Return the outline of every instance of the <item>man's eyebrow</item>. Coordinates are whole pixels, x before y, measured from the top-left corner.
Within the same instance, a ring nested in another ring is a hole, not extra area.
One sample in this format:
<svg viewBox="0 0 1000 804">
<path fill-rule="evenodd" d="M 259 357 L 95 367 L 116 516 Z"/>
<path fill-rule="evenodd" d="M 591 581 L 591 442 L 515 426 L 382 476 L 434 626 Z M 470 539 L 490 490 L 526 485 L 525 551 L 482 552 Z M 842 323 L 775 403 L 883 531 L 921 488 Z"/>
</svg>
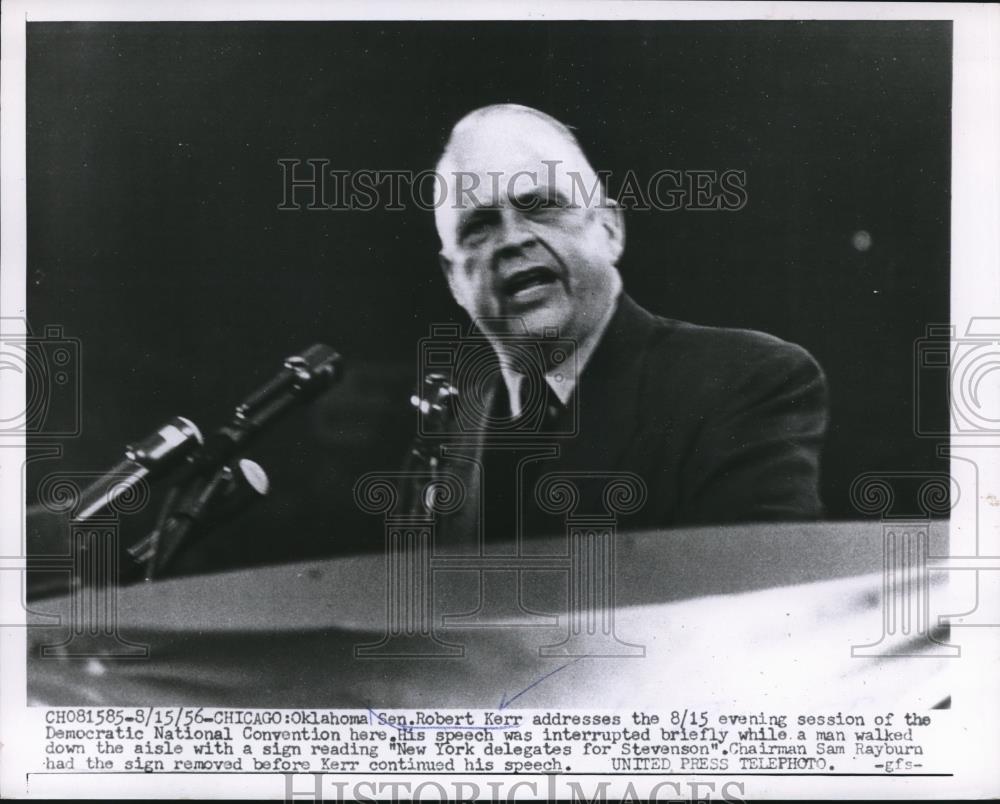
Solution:
<svg viewBox="0 0 1000 804">
<path fill-rule="evenodd" d="M 529 188 L 513 196 L 510 202 L 518 209 L 536 209 L 547 204 L 553 204 L 561 207 L 569 205 L 569 198 L 557 188 L 547 187 Z M 491 201 L 483 203 L 479 199 L 471 198 L 467 204 L 462 204 L 459 209 L 458 224 L 460 228 L 498 211 L 502 205 Z"/>
<path fill-rule="evenodd" d="M 569 200 L 565 194 L 555 187 L 544 186 L 542 187 L 532 187 L 514 195 L 511 200 L 514 205 L 518 207 L 531 207 L 538 206 L 539 202 L 546 203 L 554 203 L 559 206 L 568 206 Z"/>
<path fill-rule="evenodd" d="M 459 218 L 460 222 L 464 222 L 469 219 L 473 219 L 497 211 L 499 207 L 495 204 L 491 203 L 484 204 L 474 200 L 468 205 L 463 205 L 459 211 Z"/>
<path fill-rule="evenodd" d="M 476 198 L 472 198 L 469 204 L 462 207 L 463 210 L 470 210 L 473 212 L 484 210 L 493 210 L 498 208 L 497 204 L 491 201 L 485 203 Z"/>
</svg>

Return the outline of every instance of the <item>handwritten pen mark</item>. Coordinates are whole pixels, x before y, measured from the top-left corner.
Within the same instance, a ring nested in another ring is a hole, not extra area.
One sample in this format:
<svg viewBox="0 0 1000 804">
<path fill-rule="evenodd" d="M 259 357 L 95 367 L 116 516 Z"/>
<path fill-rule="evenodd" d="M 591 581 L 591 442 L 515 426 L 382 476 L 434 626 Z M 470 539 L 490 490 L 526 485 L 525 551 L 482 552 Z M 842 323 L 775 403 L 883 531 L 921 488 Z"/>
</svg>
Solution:
<svg viewBox="0 0 1000 804">
<path fill-rule="evenodd" d="M 391 727 L 400 732 L 409 733 L 415 730 L 456 730 L 497 731 L 518 730 L 521 726 L 501 725 L 477 725 L 469 726 L 451 725 L 447 726 L 429 725 L 402 724 L 390 722 L 381 716 L 369 706 L 367 710 L 369 714 L 369 726 L 373 717 L 379 724 Z M 502 696 L 497 709 L 502 711 L 511 705 L 516 700 L 547 679 L 586 657 L 581 656 L 554 669 L 540 677 L 516 694 L 508 699 L 505 692 Z"/>
<path fill-rule="evenodd" d="M 502 711 L 509 706 L 520 697 L 544 681 L 557 673 L 581 660 L 582 656 L 554 669 L 541 677 L 515 695 L 508 699 L 505 692 L 501 698 L 498 709 Z"/>
</svg>

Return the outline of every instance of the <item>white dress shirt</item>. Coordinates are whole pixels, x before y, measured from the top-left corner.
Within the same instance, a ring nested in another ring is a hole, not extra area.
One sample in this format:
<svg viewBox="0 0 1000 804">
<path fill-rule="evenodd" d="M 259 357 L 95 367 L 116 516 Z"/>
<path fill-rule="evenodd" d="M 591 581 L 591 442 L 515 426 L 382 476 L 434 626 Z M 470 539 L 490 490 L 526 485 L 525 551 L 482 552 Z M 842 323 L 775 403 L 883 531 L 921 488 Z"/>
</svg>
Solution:
<svg viewBox="0 0 1000 804">
<path fill-rule="evenodd" d="M 557 367 L 547 372 L 545 376 L 546 381 L 563 405 L 567 404 L 577 384 L 579 375 L 584 369 L 606 330 L 617 307 L 622 288 L 621 278 L 615 272 L 615 286 L 613 292 L 613 301 L 598 324 L 576 348 L 575 372 L 567 372 L 564 366 Z M 515 371 L 501 359 L 501 372 L 508 391 L 512 418 L 517 418 L 521 412 L 520 387 L 525 375 Z"/>
</svg>

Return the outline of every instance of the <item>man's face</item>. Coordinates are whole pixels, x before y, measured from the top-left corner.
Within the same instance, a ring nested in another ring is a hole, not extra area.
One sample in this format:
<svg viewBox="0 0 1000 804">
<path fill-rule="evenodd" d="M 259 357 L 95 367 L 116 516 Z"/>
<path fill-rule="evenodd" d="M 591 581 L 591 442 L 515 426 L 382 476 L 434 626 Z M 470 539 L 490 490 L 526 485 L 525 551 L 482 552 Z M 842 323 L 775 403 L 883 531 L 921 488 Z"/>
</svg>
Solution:
<svg viewBox="0 0 1000 804">
<path fill-rule="evenodd" d="M 624 246 L 620 210 L 602 203 L 593 185 L 596 179 L 579 152 L 545 125 L 519 115 L 485 121 L 453 142 L 442 170 L 449 184 L 447 199 L 437 211 L 442 244 L 441 261 L 454 298 L 474 318 L 520 318 L 531 334 L 541 335 L 546 328 L 556 328 L 560 336 L 581 340 L 596 327 L 612 303 L 618 280 L 615 265 Z"/>
</svg>

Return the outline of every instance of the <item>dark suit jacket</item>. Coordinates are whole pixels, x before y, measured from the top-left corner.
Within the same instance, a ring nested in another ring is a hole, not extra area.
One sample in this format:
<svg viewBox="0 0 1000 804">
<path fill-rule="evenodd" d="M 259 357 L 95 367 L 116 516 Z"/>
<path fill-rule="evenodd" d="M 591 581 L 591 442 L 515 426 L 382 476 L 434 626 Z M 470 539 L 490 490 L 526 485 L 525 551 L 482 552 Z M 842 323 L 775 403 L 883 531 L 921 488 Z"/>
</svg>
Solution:
<svg viewBox="0 0 1000 804">
<path fill-rule="evenodd" d="M 817 518 L 822 510 L 818 493 L 819 457 L 827 422 L 825 379 L 820 367 L 803 348 L 755 331 L 704 327 L 652 315 L 623 294 L 613 318 L 583 371 L 574 393 L 575 437 L 538 439 L 524 445 L 519 489 L 522 513 L 519 527 L 528 535 L 538 532 L 562 532 L 561 519 L 542 513 L 533 493 L 541 476 L 555 472 L 606 474 L 626 471 L 638 475 L 646 486 L 646 502 L 638 512 L 620 521 L 626 527 L 659 527 L 687 524 Z M 463 480 L 469 498 L 463 507 L 440 524 L 441 544 L 473 539 L 493 487 L 482 481 L 483 442 L 490 442 L 489 436 L 473 436 L 462 446 L 446 447 L 445 467 Z M 585 481 L 580 487 L 585 504 L 599 512 L 600 501 L 587 498 L 600 492 L 596 480 L 589 492 Z M 503 393 L 496 373 L 489 394 Z"/>
</svg>

